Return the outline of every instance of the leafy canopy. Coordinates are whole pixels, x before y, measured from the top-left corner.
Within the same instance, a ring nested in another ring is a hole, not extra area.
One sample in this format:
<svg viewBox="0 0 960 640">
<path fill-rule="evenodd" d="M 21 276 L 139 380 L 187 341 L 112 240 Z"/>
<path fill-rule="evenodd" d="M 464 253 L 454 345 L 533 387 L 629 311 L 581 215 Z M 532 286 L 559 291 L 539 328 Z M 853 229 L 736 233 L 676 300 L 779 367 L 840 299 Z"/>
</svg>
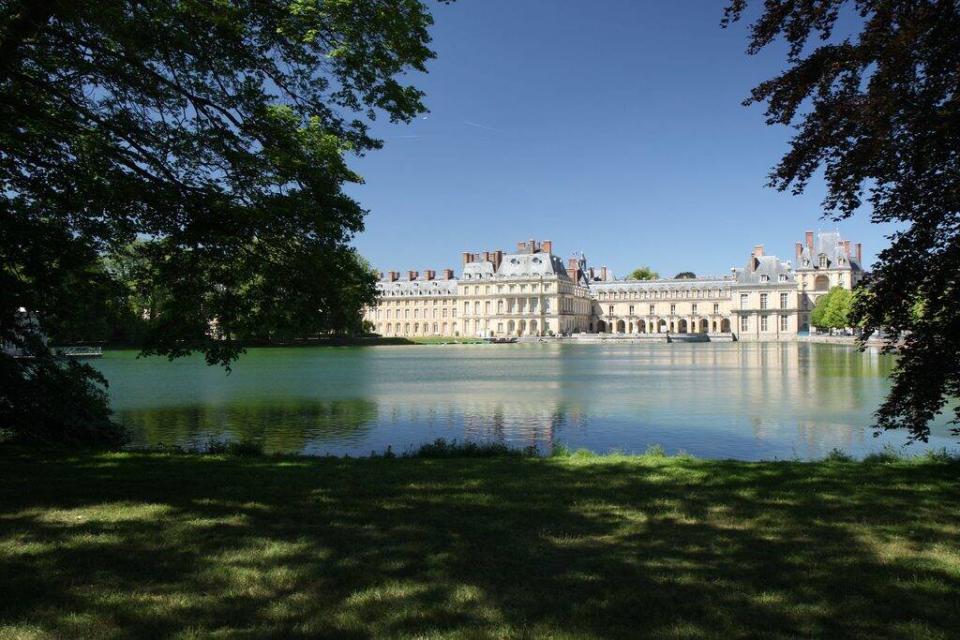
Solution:
<svg viewBox="0 0 960 640">
<path fill-rule="evenodd" d="M 363 225 L 364 210 L 341 190 L 345 183 L 362 181 L 347 165 L 345 153 L 361 154 L 382 146 L 369 132 L 369 122 L 378 116 L 405 123 L 425 111 L 420 90 L 400 80 L 406 71 L 425 71 L 432 18 L 418 0 L 277 0 L 226 2 L 104 0 L 96 2 L 8 0 L 0 3 L 0 342 L 47 358 L 40 331 L 57 333 L 67 320 L 91 319 L 117 294 L 115 273 L 103 267 L 103 256 L 135 250 L 140 296 L 151 296 L 150 321 L 141 338 L 145 352 L 178 356 L 200 349 L 211 363 L 229 364 L 242 351 L 245 335 L 277 336 L 347 330 L 356 325 L 358 308 L 374 296 L 374 276 L 348 245 Z M 9 390 L 25 385 L 50 368 L 0 355 L 0 421 L 24 411 Z"/>
<path fill-rule="evenodd" d="M 770 186 L 799 194 L 818 170 L 823 170 L 828 191 L 823 203 L 827 215 L 836 220 L 847 218 L 868 204 L 874 223 L 898 222 L 889 247 L 881 252 L 866 283 L 871 294 L 858 297 L 853 311 L 854 321 L 865 329 L 863 339 L 882 328 L 892 340 L 902 339 L 891 391 L 877 413 L 878 426 L 885 429 L 906 428 L 912 438 L 927 440 L 930 422 L 950 398 L 960 395 L 960 176 L 960 4 L 952 0 L 819 0 L 812 2 L 769 0 L 757 4 L 759 15 L 750 27 L 748 54 L 754 54 L 782 39 L 786 41 L 786 70 L 754 88 L 744 104 L 765 103 L 767 123 L 797 127 L 789 149 L 770 174 Z M 725 12 L 723 26 L 743 18 L 750 0 L 730 0 Z M 922 300 L 923 314 L 912 312 Z"/>
<path fill-rule="evenodd" d="M 810 317 L 810 323 L 819 329 L 843 329 L 852 326 L 852 309 L 855 296 L 850 290 L 835 286 L 827 293 L 819 297 Z"/>
<path fill-rule="evenodd" d="M 648 266 L 644 266 L 636 269 L 628 275 L 628 279 L 639 280 L 654 280 L 660 278 L 659 274 Z"/>
</svg>

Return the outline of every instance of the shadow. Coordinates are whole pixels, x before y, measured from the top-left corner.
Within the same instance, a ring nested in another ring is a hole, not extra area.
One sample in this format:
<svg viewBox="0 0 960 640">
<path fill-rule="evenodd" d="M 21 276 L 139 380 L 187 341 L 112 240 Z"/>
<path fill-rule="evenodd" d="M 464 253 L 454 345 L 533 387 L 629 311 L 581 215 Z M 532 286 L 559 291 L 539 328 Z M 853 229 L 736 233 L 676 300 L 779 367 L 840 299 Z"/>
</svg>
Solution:
<svg viewBox="0 0 960 640">
<path fill-rule="evenodd" d="M 25 456 L 0 454 L 0 630 L 38 629 L 56 636 L 162 637 L 185 633 L 247 637 L 583 637 L 600 638 L 675 637 L 950 637 L 958 626 L 960 499 L 956 465 L 907 463 L 893 465 L 711 462 L 671 458 L 574 460 L 528 459 L 237 459 L 181 455 Z"/>
</svg>

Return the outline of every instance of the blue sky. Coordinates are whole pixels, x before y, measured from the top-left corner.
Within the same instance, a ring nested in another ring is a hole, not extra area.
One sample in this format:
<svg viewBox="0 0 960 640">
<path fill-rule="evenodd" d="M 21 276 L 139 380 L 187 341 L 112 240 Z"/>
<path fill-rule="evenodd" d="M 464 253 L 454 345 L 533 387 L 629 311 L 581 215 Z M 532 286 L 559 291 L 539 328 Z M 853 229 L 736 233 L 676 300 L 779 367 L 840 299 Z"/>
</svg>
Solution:
<svg viewBox="0 0 960 640">
<path fill-rule="evenodd" d="M 764 125 L 762 109 L 739 104 L 757 82 L 778 72 L 785 61 L 780 47 L 747 57 L 745 24 L 723 31 L 719 26 L 723 1 L 650 2 L 637 0 L 461 0 L 451 5 L 433 5 L 436 24 L 432 30 L 437 58 L 429 64 L 429 73 L 411 78 L 425 92 L 430 114 L 410 125 L 377 124 L 374 131 L 385 140 L 385 148 L 350 162 L 367 182 L 347 189 L 370 213 L 355 245 L 379 270 L 458 267 L 461 250 L 511 249 L 519 239 L 553 239 L 555 253 L 585 252 L 591 265 L 607 264 L 620 276 L 639 265 L 650 265 L 667 277 L 686 269 L 701 274 L 721 274 L 745 262 L 753 245 L 763 243 L 768 252 L 793 260 L 793 245 L 807 229 L 834 229 L 838 224 L 820 219 L 823 185 L 817 180 L 799 197 L 765 187 L 767 172 L 785 151 L 790 129 Z M 871 224 L 866 212 L 838 226 L 844 237 L 864 243 L 865 263 L 870 264 L 889 230 Z"/>
</svg>

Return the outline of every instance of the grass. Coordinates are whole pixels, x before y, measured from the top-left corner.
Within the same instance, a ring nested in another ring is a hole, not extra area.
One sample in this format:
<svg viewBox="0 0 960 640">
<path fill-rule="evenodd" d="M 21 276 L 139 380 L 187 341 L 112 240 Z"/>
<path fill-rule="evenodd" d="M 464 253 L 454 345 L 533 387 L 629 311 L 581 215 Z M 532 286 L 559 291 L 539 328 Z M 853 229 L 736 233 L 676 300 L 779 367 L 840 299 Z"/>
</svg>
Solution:
<svg viewBox="0 0 960 640">
<path fill-rule="evenodd" d="M 516 455 L 467 457 L 451 455 L 452 444 L 430 456 L 329 459 L 171 453 L 72 454 L 0 449 L 0 638 L 857 638 L 951 638 L 960 626 L 960 464 L 946 456 L 902 460 L 742 463 L 667 456 L 660 450 L 636 457 L 569 452 L 550 458 Z"/>
</svg>

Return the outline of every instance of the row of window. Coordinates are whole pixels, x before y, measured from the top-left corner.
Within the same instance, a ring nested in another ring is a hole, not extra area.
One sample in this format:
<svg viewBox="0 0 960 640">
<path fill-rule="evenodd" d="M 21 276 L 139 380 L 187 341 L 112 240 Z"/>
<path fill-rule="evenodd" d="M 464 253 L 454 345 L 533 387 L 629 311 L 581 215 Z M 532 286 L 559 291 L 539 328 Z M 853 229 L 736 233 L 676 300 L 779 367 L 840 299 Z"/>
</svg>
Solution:
<svg viewBox="0 0 960 640">
<path fill-rule="evenodd" d="M 495 293 L 502 293 L 506 292 L 510 293 L 518 291 L 522 293 L 528 291 L 532 293 L 536 293 L 541 290 L 541 286 L 539 283 L 525 284 L 496 285 Z M 547 293 L 552 291 L 552 283 L 543 283 L 542 286 L 542 292 Z M 472 288 L 472 295 L 481 295 L 481 285 L 474 285 Z M 463 287 L 462 295 L 471 295 L 471 287 L 468 285 Z M 490 294 L 493 292 L 490 285 L 485 285 L 483 288 L 483 294 Z"/>
<path fill-rule="evenodd" d="M 720 307 L 719 303 L 714 303 L 712 306 L 712 314 L 720 314 Z M 691 308 L 691 313 L 696 315 L 699 311 L 699 307 L 697 303 L 692 303 Z M 648 315 L 656 315 L 655 305 L 651 304 L 648 308 Z M 677 311 L 677 304 L 670 304 L 670 315 L 675 315 Z M 615 315 L 614 305 L 609 305 L 608 308 L 609 315 Z M 629 305 L 629 315 L 635 315 L 635 309 L 634 305 Z"/>
<path fill-rule="evenodd" d="M 759 332 L 765 332 L 769 331 L 769 318 L 766 314 L 759 316 Z M 788 331 L 789 323 L 789 315 L 779 315 L 779 327 L 780 331 Z M 741 332 L 745 332 L 749 331 L 749 316 L 740 316 L 740 328 Z"/>
<path fill-rule="evenodd" d="M 761 293 L 759 299 L 759 307 L 761 310 L 765 310 L 769 308 L 769 294 L 765 293 Z M 789 308 L 789 293 L 779 293 L 779 309 Z M 749 294 L 744 293 L 740 295 L 740 309 L 746 309 L 749 305 Z"/>
<path fill-rule="evenodd" d="M 373 315 L 377 319 L 390 319 L 393 317 L 397 319 L 408 319 L 412 318 L 415 319 L 431 317 L 435 319 L 439 317 L 446 318 L 449 310 L 445 307 L 441 309 L 434 308 L 429 310 L 425 309 L 413 308 L 411 317 L 411 309 L 400 309 L 382 308 L 378 308 L 374 309 Z M 450 313 L 451 317 L 456 317 L 456 308 L 450 308 Z M 428 311 L 432 312 L 432 316 L 428 316 Z"/>
<path fill-rule="evenodd" d="M 645 290 L 623 291 L 598 291 L 596 295 L 598 300 L 637 299 L 679 299 L 702 298 L 713 298 L 728 297 L 729 291 L 718 289 L 697 289 L 695 290 Z"/>
</svg>

